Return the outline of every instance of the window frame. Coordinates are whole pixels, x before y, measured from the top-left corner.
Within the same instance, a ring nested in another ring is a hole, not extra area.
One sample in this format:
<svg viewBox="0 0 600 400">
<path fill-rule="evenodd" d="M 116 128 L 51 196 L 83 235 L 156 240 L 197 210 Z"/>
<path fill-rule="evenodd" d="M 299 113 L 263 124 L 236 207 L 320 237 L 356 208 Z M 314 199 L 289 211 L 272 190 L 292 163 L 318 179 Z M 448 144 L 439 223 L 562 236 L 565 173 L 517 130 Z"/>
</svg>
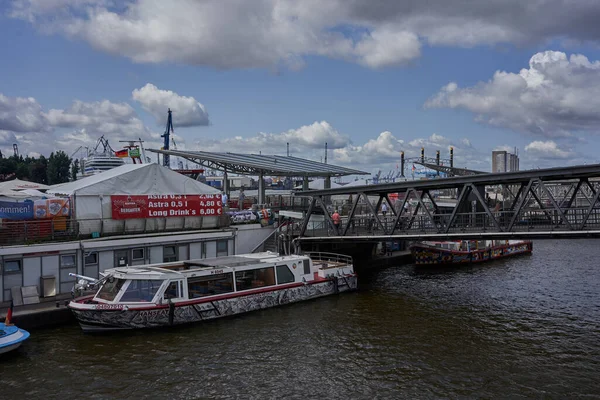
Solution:
<svg viewBox="0 0 600 400">
<path fill-rule="evenodd" d="M 134 261 L 145 260 L 146 258 L 146 249 L 143 247 L 137 247 L 131 249 L 131 260 Z M 138 258 L 135 257 L 134 252 L 138 250 L 141 250 L 142 252 L 142 257 Z"/>
<path fill-rule="evenodd" d="M 292 270 L 290 269 L 289 265 L 285 264 L 279 264 L 281 265 L 276 265 L 275 268 L 276 281 L 278 285 L 283 284 L 295 283 L 296 279 L 296 277 Z M 281 282 L 279 278 L 280 278 L 279 270 L 285 268 L 291 275 L 292 279 L 291 281 Z"/>
<path fill-rule="evenodd" d="M 229 254 L 229 240 L 227 239 L 216 240 L 216 255 L 217 257 L 230 255 Z M 225 249 L 224 251 L 220 251 L 219 249 L 219 245 L 224 243 L 225 245 Z"/>
<path fill-rule="evenodd" d="M 305 259 L 303 259 L 303 271 L 305 275 L 310 274 L 311 272 L 310 264 L 310 260 L 307 258 Z"/>
<path fill-rule="evenodd" d="M 170 245 L 166 246 L 163 246 L 163 261 L 164 263 L 171 262 L 177 262 L 179 257 L 178 256 L 178 247 L 175 245 Z M 172 248 L 173 250 L 173 254 L 174 260 L 168 260 L 166 259 L 165 250 L 168 248 Z"/>
<path fill-rule="evenodd" d="M 22 258 L 14 258 L 12 259 L 7 259 L 3 260 L 2 265 L 2 274 L 19 274 L 23 273 L 23 262 Z M 10 262 L 17 262 L 19 267 L 18 270 L 14 270 L 8 271 L 6 269 L 6 264 Z"/>
<path fill-rule="evenodd" d="M 87 253 L 89 254 L 86 256 L 84 251 L 84 267 L 98 265 L 99 263 L 99 252 L 97 251 L 92 251 Z M 95 255 L 95 261 L 96 262 L 90 263 L 87 262 L 87 258 L 91 256 L 91 255 Z"/>
<path fill-rule="evenodd" d="M 236 291 L 244 291 L 276 286 L 277 285 L 276 276 L 275 265 L 271 265 L 261 268 L 253 268 L 239 271 L 235 271 L 235 283 Z M 259 271 L 265 271 L 267 270 L 271 270 L 273 279 L 273 283 L 269 285 L 267 281 L 261 281 L 265 284 L 258 286 L 253 286 L 251 283 L 259 280 L 253 278 L 256 278 Z M 238 277 L 238 274 L 246 274 L 248 273 L 253 273 L 252 280 L 251 278 L 249 287 L 243 287 L 241 290 L 239 284 L 241 280 L 242 281 L 247 280 L 247 276 Z"/>
<path fill-rule="evenodd" d="M 230 271 L 215 275 L 206 275 L 191 277 L 188 278 L 187 281 L 188 299 L 196 299 L 200 298 L 214 296 L 225 295 L 236 292 L 235 283 L 235 278 L 234 271 L 228 272 Z M 228 282 L 231 286 L 230 290 L 212 294 L 201 294 L 198 296 L 194 296 L 191 290 L 191 285 L 198 282 L 207 282 L 213 280 L 217 280 L 220 276 L 219 280 Z"/>
<path fill-rule="evenodd" d="M 60 257 L 60 264 L 59 269 L 70 269 L 77 268 L 77 255 L 74 253 L 70 253 L 72 254 L 61 254 Z M 73 257 L 73 261 L 74 261 L 72 265 L 66 265 L 63 263 L 63 259 L 66 257 Z"/>
</svg>

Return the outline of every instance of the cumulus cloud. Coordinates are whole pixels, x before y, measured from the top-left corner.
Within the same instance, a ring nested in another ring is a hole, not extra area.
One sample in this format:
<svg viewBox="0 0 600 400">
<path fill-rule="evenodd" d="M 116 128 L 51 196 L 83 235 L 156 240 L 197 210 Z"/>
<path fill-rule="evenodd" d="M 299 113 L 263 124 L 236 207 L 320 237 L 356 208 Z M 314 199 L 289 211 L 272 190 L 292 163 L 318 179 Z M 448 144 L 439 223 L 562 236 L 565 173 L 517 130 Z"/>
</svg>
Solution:
<svg viewBox="0 0 600 400">
<path fill-rule="evenodd" d="M 13 0 L 9 8 L 9 16 L 26 20 L 48 33 L 60 33 L 72 38 L 84 40 L 102 51 L 127 57 L 137 62 L 179 62 L 223 68 L 277 67 L 281 65 L 296 68 L 303 64 L 305 57 L 315 55 L 352 61 L 371 68 L 401 65 L 419 56 L 422 42 L 434 46 L 472 46 L 505 43 L 523 44 L 543 43 L 556 38 L 580 42 L 600 42 L 600 28 L 596 22 L 600 14 L 600 2 L 582 1 L 575 6 L 563 0 L 540 0 L 533 2 L 518 0 L 457 1 L 329 0 L 325 2 L 316 0 L 245 0 L 215 1 L 171 0 L 166 8 L 163 2 L 151 0 L 131 0 L 125 3 L 106 0 Z"/>
<path fill-rule="evenodd" d="M 132 95 L 133 99 L 141 104 L 143 108 L 154 116 L 158 124 L 162 125 L 166 124 L 167 116 L 167 109 L 170 108 L 177 117 L 177 126 L 187 127 L 192 126 L 204 126 L 209 124 L 209 119 L 208 114 L 204 106 L 193 97 L 181 96 L 174 92 L 169 90 L 161 90 L 152 84 L 148 83 L 141 88 L 133 90 Z"/>
<path fill-rule="evenodd" d="M 17 143 L 23 155 L 33 151 L 43 154 L 48 154 L 58 147 L 69 152 L 73 151 L 79 146 L 93 146 L 97 139 L 104 134 L 114 148 L 120 147 L 119 140 L 136 140 L 140 138 L 159 147 L 161 142 L 160 134 L 152 131 L 146 127 L 132 107 L 126 103 L 116 103 L 106 100 L 95 102 L 84 102 L 76 100 L 68 107 L 64 109 L 51 109 L 44 113 L 41 105 L 32 98 L 11 98 L 0 94 L 0 148 L 4 154 L 12 154 L 12 144 Z"/>
<path fill-rule="evenodd" d="M 496 72 L 490 81 L 477 83 L 474 87 L 460 88 L 453 82 L 448 84 L 426 102 L 425 106 L 431 108 L 461 108 L 475 113 L 477 121 L 545 137 L 568 137 L 579 131 L 592 132 L 600 132 L 600 115 L 597 111 L 600 106 L 600 61 L 591 62 L 584 55 L 574 54 L 569 57 L 563 52 L 547 51 L 538 53 L 531 57 L 528 69 L 523 69 L 518 73 L 500 71 Z"/>
<path fill-rule="evenodd" d="M 16 132 L 47 131 L 47 124 L 40 105 L 34 98 L 9 97 L 0 93 L 0 130 Z"/>
<path fill-rule="evenodd" d="M 290 143 L 290 151 L 294 153 L 317 150 L 324 150 L 326 142 L 329 149 L 335 149 L 345 147 L 351 143 L 349 137 L 339 132 L 330 124 L 326 121 L 315 121 L 314 123 L 279 133 L 259 133 L 255 136 L 247 137 L 236 136 L 236 137 L 217 140 L 202 140 L 202 142 L 197 142 L 198 150 L 221 152 L 226 151 L 230 152 L 253 153 L 265 152 L 279 154 L 286 153 L 287 143 Z"/>
<path fill-rule="evenodd" d="M 562 160 L 572 158 L 576 155 L 574 152 L 568 149 L 562 149 L 553 141 L 533 141 L 526 146 L 525 150 L 528 154 L 528 156 L 532 156 L 541 159 L 555 159 Z"/>
</svg>

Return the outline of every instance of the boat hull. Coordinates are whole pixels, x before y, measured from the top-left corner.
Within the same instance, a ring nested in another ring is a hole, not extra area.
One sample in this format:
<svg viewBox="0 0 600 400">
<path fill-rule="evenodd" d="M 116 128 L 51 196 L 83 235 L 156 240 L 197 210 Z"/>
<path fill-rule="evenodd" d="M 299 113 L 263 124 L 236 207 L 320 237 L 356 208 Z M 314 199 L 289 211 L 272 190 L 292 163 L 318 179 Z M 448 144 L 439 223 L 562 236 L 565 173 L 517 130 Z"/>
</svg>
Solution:
<svg viewBox="0 0 600 400">
<path fill-rule="evenodd" d="M 493 260 L 532 253 L 532 244 L 530 241 L 511 244 L 470 251 L 458 251 L 422 245 L 412 245 L 411 250 L 415 265 L 436 265 L 459 264 L 464 264 L 485 262 Z"/>
<path fill-rule="evenodd" d="M 167 305 L 153 306 L 142 309 L 90 310 L 77 308 L 77 303 L 71 305 L 72 310 L 84 332 L 94 332 L 129 329 L 165 327 L 192 323 L 215 319 L 312 299 L 347 291 L 355 290 L 357 286 L 357 275 L 351 275 L 314 282 L 295 284 L 285 287 L 262 289 L 249 293 L 242 293 L 211 299 L 200 299 Z"/>
<path fill-rule="evenodd" d="M 0 322 L 0 332 L 4 332 L 0 337 L 0 354 L 2 354 L 15 350 L 20 347 L 23 342 L 29 338 L 30 333 L 13 325 L 7 326 Z"/>
</svg>

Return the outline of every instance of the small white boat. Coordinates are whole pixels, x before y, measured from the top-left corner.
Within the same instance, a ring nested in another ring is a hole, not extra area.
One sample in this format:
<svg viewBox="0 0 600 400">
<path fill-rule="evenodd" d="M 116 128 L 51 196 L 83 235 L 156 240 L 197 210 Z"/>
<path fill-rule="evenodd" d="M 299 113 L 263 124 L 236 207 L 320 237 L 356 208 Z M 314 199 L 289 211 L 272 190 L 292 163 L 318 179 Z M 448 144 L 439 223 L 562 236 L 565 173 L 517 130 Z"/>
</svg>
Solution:
<svg viewBox="0 0 600 400">
<path fill-rule="evenodd" d="M 104 271 L 105 276 L 95 284 L 99 288 L 95 294 L 74 299 L 69 305 L 84 332 L 171 326 L 213 319 L 320 297 L 357 289 L 357 279 L 350 256 L 327 253 L 309 253 L 301 255 L 281 256 L 275 252 L 259 253 L 175 262 L 169 263 L 108 269 Z"/>
<path fill-rule="evenodd" d="M 30 336 L 29 332 L 28 332 L 13 325 L 7 325 L 4 323 L 0 323 L 0 354 L 6 353 L 16 349 Z"/>
</svg>

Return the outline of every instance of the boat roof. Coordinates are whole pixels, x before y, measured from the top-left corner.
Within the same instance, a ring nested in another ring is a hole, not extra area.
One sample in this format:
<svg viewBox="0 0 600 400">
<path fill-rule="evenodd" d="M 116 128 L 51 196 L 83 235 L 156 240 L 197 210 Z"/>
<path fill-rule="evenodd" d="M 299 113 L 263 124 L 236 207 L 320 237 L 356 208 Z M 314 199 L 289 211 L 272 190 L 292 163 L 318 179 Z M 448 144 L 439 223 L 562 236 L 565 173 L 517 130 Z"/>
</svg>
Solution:
<svg viewBox="0 0 600 400">
<path fill-rule="evenodd" d="M 126 279 L 176 279 L 183 276 L 182 271 L 170 269 L 183 266 L 185 272 L 191 271 L 233 268 L 243 266 L 290 261 L 302 259 L 306 258 L 307 256 L 298 255 L 282 256 L 277 253 L 271 252 L 263 252 L 257 253 L 190 260 L 167 263 L 136 266 L 119 267 L 106 270 L 104 274 L 109 274 L 117 278 Z"/>
</svg>

